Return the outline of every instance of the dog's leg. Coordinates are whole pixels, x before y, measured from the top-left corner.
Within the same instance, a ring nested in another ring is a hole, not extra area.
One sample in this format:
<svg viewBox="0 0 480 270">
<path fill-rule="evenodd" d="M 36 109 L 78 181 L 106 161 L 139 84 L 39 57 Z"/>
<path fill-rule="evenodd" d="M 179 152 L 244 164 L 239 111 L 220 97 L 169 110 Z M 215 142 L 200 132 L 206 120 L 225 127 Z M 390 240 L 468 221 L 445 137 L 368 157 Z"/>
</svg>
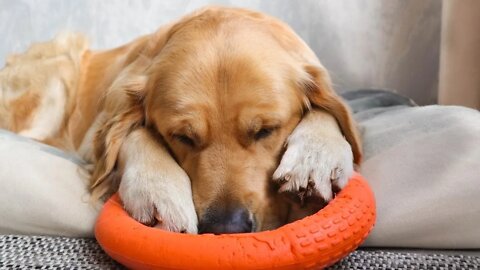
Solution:
<svg viewBox="0 0 480 270">
<path fill-rule="evenodd" d="M 119 165 L 122 175 L 119 192 L 125 208 L 136 220 L 146 224 L 151 224 L 157 219 L 159 227 L 169 231 L 195 233 L 197 232 L 197 218 L 192 197 L 190 180 L 186 174 L 171 156 L 165 147 L 159 142 L 145 129 L 138 129 L 129 134 L 122 145 L 119 156 Z"/>
<path fill-rule="evenodd" d="M 333 198 L 333 189 L 340 189 L 345 186 L 353 172 L 353 157 L 351 148 L 349 144 L 343 136 L 337 123 L 334 117 L 324 111 L 318 110 L 311 110 L 301 121 L 292 133 L 287 140 L 287 148 L 281 160 L 280 164 L 274 173 L 273 177 L 274 181 L 278 181 L 281 185 L 279 192 L 292 192 L 297 195 L 302 202 L 309 199 L 316 198 L 320 198 L 328 202 Z"/>
</svg>

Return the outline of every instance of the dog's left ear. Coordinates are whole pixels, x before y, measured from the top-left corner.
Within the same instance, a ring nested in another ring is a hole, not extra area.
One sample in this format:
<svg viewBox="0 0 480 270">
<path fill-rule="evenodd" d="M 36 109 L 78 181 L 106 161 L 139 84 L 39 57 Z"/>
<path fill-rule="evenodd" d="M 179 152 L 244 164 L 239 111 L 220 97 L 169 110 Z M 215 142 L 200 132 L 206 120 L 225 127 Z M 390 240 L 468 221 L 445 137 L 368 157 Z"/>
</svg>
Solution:
<svg viewBox="0 0 480 270">
<path fill-rule="evenodd" d="M 335 117 L 344 136 L 351 146 L 355 164 L 360 165 L 362 158 L 362 148 L 360 138 L 350 111 L 339 96 L 335 93 L 331 85 L 331 81 L 328 73 L 324 67 L 315 65 L 308 64 L 303 67 L 308 77 L 302 80 L 301 84 L 312 107 L 316 107 L 326 111 Z"/>
</svg>

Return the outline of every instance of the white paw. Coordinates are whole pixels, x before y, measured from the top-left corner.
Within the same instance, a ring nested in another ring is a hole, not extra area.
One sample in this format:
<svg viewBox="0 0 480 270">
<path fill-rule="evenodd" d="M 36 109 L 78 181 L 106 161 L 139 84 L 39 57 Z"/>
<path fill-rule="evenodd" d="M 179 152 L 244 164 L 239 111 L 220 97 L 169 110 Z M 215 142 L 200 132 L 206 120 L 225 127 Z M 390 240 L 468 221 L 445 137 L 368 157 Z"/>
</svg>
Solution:
<svg viewBox="0 0 480 270">
<path fill-rule="evenodd" d="M 122 177 L 119 189 L 119 193 L 124 205 L 124 207 L 131 216 L 138 221 L 147 225 L 152 225 L 156 223 L 155 227 L 174 232 L 178 232 L 197 233 L 197 218 L 193 203 L 190 185 L 190 181 L 187 175 L 170 174 L 169 177 L 175 175 L 175 179 L 168 178 L 160 173 L 148 173 L 142 168 L 137 168 L 131 167 L 126 169 Z"/>
<path fill-rule="evenodd" d="M 307 132 L 303 129 L 296 129 L 288 139 L 287 144 L 287 148 L 278 167 L 273 175 L 273 180 L 280 184 L 279 192 L 284 192 L 294 194 L 299 198 L 302 204 L 306 199 L 319 197 L 328 203 L 333 197 L 334 193 L 334 189 L 342 189 L 347 183 L 353 172 L 353 156 L 351 148 L 347 141 L 341 136 L 323 136 L 316 133 L 311 133 Z"/>
</svg>

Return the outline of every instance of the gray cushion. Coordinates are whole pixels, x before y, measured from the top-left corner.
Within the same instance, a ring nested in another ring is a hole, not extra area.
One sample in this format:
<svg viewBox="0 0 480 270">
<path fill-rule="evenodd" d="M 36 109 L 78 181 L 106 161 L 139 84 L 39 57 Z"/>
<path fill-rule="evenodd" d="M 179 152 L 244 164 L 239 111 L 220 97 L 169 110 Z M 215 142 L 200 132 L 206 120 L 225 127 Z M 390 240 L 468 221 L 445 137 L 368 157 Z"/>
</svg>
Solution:
<svg viewBox="0 0 480 270">
<path fill-rule="evenodd" d="M 345 94 L 354 111 L 363 137 L 365 159 L 361 171 L 371 185 L 376 195 L 378 216 L 376 226 L 363 246 L 417 247 L 436 248 L 480 248 L 480 113 L 476 110 L 454 106 L 431 106 L 417 107 L 409 100 L 390 92 L 369 90 L 364 90 Z"/>
<path fill-rule="evenodd" d="M 0 204 L 0 234 L 42 234 L 72 236 L 92 236 L 94 223 L 99 207 L 90 203 L 87 188 L 88 173 L 83 169 L 84 165 L 81 160 L 56 148 L 45 145 L 29 139 L 24 138 L 4 130 L 0 130 L 0 185 L 1 189 Z"/>
</svg>

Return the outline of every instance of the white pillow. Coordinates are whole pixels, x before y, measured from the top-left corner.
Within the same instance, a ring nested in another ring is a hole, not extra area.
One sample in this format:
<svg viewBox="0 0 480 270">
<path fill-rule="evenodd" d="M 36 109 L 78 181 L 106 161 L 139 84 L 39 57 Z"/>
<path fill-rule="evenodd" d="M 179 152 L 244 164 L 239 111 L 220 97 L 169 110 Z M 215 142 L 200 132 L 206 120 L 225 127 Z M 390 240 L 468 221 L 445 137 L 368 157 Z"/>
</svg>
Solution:
<svg viewBox="0 0 480 270">
<path fill-rule="evenodd" d="M 396 109 L 386 108 L 375 109 L 377 114 L 373 117 L 365 115 L 366 119 L 362 119 L 362 113 L 357 114 L 362 129 L 366 159 L 361 170 L 375 192 L 377 204 L 377 224 L 363 246 L 413 247 L 436 248 L 480 248 L 480 113 L 476 110 L 452 106 L 400 107 Z"/>
<path fill-rule="evenodd" d="M 57 149 L 16 135 L 0 129 L 0 234 L 22 234 L 76 236 L 93 236 L 93 227 L 99 207 L 95 207 L 90 202 L 86 182 L 87 178 L 81 167 L 81 161 L 72 156 L 68 155 Z"/>
</svg>

